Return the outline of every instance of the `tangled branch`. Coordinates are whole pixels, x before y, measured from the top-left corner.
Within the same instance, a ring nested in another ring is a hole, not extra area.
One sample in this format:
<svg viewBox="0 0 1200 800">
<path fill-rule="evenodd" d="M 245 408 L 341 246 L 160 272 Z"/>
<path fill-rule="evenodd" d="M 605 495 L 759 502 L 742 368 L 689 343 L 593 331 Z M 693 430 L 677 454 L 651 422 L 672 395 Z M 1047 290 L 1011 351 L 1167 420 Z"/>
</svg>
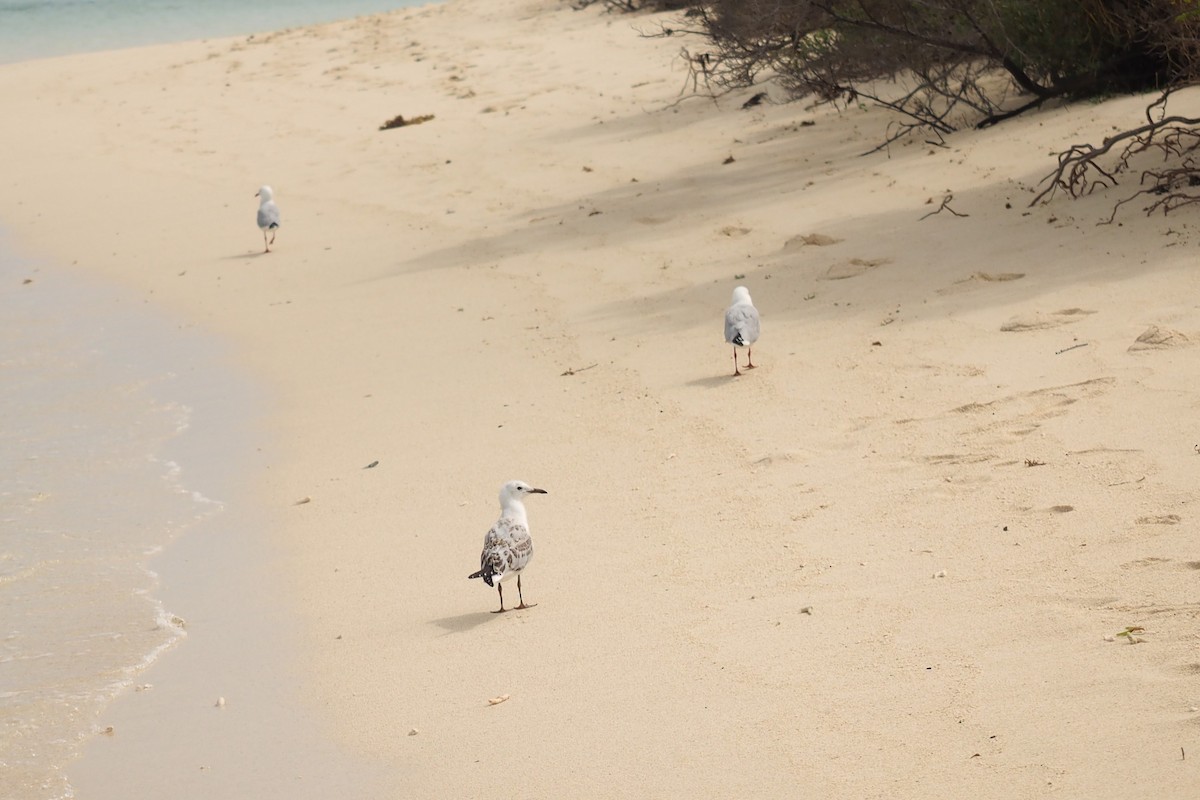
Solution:
<svg viewBox="0 0 1200 800">
<path fill-rule="evenodd" d="M 1140 172 L 1139 190 L 1116 204 L 1107 222 L 1112 222 L 1119 208 L 1139 197 L 1156 196 L 1156 200 L 1146 208 L 1148 214 L 1161 210 L 1165 213 L 1200 201 L 1200 166 L 1197 162 L 1197 151 L 1200 147 L 1200 117 L 1164 114 L 1171 91 L 1167 90 L 1146 107 L 1147 123 L 1105 138 L 1099 145 L 1078 144 L 1059 154 L 1057 168 L 1038 184 L 1047 184 L 1031 201 L 1030 206 L 1049 200 L 1060 190 L 1073 198 L 1085 196 L 1100 188 L 1109 188 L 1119 184 L 1118 175 L 1132 171 L 1132 162 L 1140 156 L 1155 151 L 1172 166 L 1144 169 Z M 1110 163 L 1105 157 L 1115 153 Z"/>
</svg>

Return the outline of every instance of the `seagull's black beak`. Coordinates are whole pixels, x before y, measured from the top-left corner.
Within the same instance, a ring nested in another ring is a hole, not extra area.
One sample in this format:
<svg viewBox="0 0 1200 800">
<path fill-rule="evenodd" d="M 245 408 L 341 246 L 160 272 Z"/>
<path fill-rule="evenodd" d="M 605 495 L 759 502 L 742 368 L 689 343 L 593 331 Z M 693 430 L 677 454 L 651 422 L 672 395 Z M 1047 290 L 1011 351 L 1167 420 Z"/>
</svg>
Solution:
<svg viewBox="0 0 1200 800">
<path fill-rule="evenodd" d="M 546 490 L 538 488 L 531 488 L 528 493 L 532 493 L 549 494 Z"/>
</svg>

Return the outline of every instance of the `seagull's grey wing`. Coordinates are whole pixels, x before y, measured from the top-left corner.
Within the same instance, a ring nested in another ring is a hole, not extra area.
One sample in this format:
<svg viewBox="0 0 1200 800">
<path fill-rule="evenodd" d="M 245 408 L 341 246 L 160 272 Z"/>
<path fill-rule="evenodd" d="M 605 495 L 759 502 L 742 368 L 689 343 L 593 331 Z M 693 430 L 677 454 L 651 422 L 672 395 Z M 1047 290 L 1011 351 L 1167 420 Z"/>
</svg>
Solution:
<svg viewBox="0 0 1200 800">
<path fill-rule="evenodd" d="M 280 226 L 280 213 L 278 208 L 273 201 L 260 205 L 257 215 L 257 223 L 259 228 L 265 230 L 275 228 Z"/>
<path fill-rule="evenodd" d="M 738 346 L 750 346 L 759 338 L 760 324 L 758 312 L 753 305 L 745 304 L 736 304 L 728 308 L 725 315 L 725 340 L 729 343 Z"/>
</svg>

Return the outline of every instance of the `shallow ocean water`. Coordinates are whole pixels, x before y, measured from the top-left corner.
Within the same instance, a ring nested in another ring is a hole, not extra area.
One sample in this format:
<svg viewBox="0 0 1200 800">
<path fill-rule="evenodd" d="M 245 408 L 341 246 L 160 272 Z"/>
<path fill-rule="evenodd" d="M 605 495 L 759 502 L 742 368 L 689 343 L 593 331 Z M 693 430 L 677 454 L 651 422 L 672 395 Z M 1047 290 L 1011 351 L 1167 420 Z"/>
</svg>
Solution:
<svg viewBox="0 0 1200 800">
<path fill-rule="evenodd" d="M 95 729 L 96 714 L 121 691 L 140 687 L 147 667 L 186 634 L 186 624 L 157 600 L 153 558 L 185 531 L 218 521 L 238 458 L 219 464 L 243 434 L 259 402 L 246 379 L 224 366 L 219 345 L 175 324 L 122 291 L 22 259 L 0 246 L 0 512 L 0 601 L 4 624 L 0 631 L 0 782 L 9 798 L 56 798 L 71 795 L 61 771 Z"/>
<path fill-rule="evenodd" d="M 332 21 L 424 4 L 425 0 L 201 0 L 0 0 L 0 63 L 153 44 L 256 33 Z"/>
</svg>

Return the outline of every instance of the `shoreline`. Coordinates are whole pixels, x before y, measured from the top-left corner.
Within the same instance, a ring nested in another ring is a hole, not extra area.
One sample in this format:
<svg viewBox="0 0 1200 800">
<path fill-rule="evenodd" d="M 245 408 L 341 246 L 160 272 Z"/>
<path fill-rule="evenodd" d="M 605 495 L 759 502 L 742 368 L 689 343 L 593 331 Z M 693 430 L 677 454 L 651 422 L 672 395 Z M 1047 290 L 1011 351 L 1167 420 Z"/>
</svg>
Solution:
<svg viewBox="0 0 1200 800">
<path fill-rule="evenodd" d="M 141 760 L 150 734 L 94 744 L 80 775 L 101 798 L 112 744 L 147 789 L 258 780 L 242 756 L 272 704 L 287 706 L 333 740 L 332 749 L 411 796 L 489 797 L 501 783 L 526 797 L 786 797 L 806 783 L 837 799 L 878 795 L 999 798 L 1057 792 L 1188 798 L 1198 777 L 1181 750 L 1197 748 L 1192 520 L 1200 467 L 1184 424 L 1195 408 L 1200 309 L 1187 248 L 1197 235 L 1176 216 L 1099 227 L 1114 194 L 1025 208 L 1054 146 L 1140 113 L 1141 98 L 1049 110 L 933 147 L 916 140 L 859 158 L 888 125 L 882 111 L 768 104 L 742 111 L 739 96 L 678 102 L 677 42 L 638 38 L 635 18 L 568 10 L 548 0 L 501 0 L 487 7 L 450 3 L 273 35 L 0 68 L 0 82 L 24 127 L 0 132 L 0 146 L 21 154 L 0 207 L 28 248 L 83 265 L 184 322 L 235 342 L 234 361 L 273 393 L 260 472 L 246 489 L 246 515 L 266 533 L 230 570 L 268 555 L 276 612 L 295 622 L 295 678 L 243 673 L 221 685 L 178 658 L 160 665 L 180 675 L 160 713 L 135 698 L 112 713 L 134 731 L 162 712 L 179 761 Z M 523 578 L 530 611 L 493 616 L 494 595 L 468 580 L 501 483 L 513 477 L 549 490 L 528 506 L 538 557 Z M 764 320 L 753 373 L 733 380 L 718 326 L 736 284 L 748 284 Z M 263 182 L 274 186 L 284 222 L 270 256 L 259 254 L 252 193 Z M 339 757 L 324 749 L 306 764 L 295 750 L 272 763 L 295 773 Z M 1151 325 L 1178 334 L 1161 348 L 1130 349 Z M 964 217 L 923 217 L 948 190 Z M 194 757 L 220 749 L 227 768 L 202 776 Z M 395 131 L 377 129 L 397 114 L 434 119 Z M 1136 647 L 1114 637 L 1129 625 L 1148 630 Z M 1113 757 L 1140 765 L 1135 774 L 1113 776 Z M 214 630 L 210 652 L 237 669 Z"/>
<path fill-rule="evenodd" d="M 279 525 L 241 490 L 227 503 L 223 514 L 188 531 L 153 561 L 160 576 L 162 601 L 186 616 L 187 637 L 145 676 L 153 683 L 153 691 L 126 692 L 98 718 L 116 732 L 111 736 L 97 736 L 67 771 L 78 797 L 98 798 L 154 795 L 168 781 L 174 798 L 201 798 L 250 792 L 260 798 L 323 798 L 337 795 L 370 797 L 389 795 L 383 770 L 344 750 L 328 734 L 328 727 L 311 697 L 297 622 L 281 599 L 286 578 L 280 574 L 275 538 L 262 532 Z"/>
<path fill-rule="evenodd" d="M 17 695 L 42 695 L 57 685 L 78 719 L 55 721 L 34 702 L 18 703 L 13 713 L 34 715 L 21 730 L 35 756 L 29 764 L 11 739 L 14 798 L 150 796 L 160 791 L 168 774 L 174 797 L 210 797 L 214 791 L 236 794 L 255 784 L 257 797 L 380 796 L 385 781 L 379 768 L 349 755 L 333 742 L 309 697 L 296 621 L 278 598 L 284 581 L 270 530 L 280 526 L 249 491 L 278 449 L 265 435 L 265 392 L 231 364 L 227 341 L 191 330 L 131 297 L 127 290 L 81 271 L 17 255 L 14 269 L 3 270 L 25 313 L 66 314 L 62 343 L 28 336 L 20 358 L 45 368 L 89 373 L 72 384 L 60 381 L 39 392 L 64 387 L 64 394 L 42 398 L 45 409 L 82 404 L 78 415 L 62 422 L 68 444 L 27 433 L 20 441 L 45 468 L 91 475 L 92 494 L 34 475 L 13 489 L 38 490 L 26 517 L 11 516 L 9 521 L 87 544 L 86 553 L 24 552 L 14 539 L 6 542 L 5 562 L 30 565 L 9 576 L 18 583 L 52 569 L 56 592 L 72 596 L 79 590 L 59 565 L 77 558 L 96 561 L 93 593 L 126 599 L 136 608 L 147 599 L 157 614 L 121 615 L 116 604 L 89 630 L 90 598 L 81 596 L 71 618 L 71 638 L 43 644 L 45 652 L 14 653 L 46 664 L 64 647 L 96 665 L 97 675 L 45 673 L 41 681 L 9 683 Z M 85 648 L 88 640 L 146 640 L 147 651 L 111 652 Z M 143 481 L 135 484 L 122 462 L 137 459 L 137 447 L 150 447 Z M 104 538 L 114 524 L 147 531 L 131 546 Z M 153 445 L 121 441 L 157 429 L 160 415 L 169 427 Z M 38 634 L 32 614 L 8 640 L 20 643 Z M 126 586 L 124 572 L 144 574 L 144 585 Z M 64 749 L 61 760 L 47 763 L 41 751 Z"/>
<path fill-rule="evenodd" d="M 226 499 L 239 477 L 253 475 L 249 426 L 260 402 L 244 378 L 226 368 L 222 342 L 177 329 L 176 322 L 132 299 L 126 292 L 85 273 L 17 254 L 4 248 L 6 350 L 2 361 L 6 378 L 6 519 L 13 528 L 5 541 L 3 585 L 13 613 L 5 645 L 7 715 L 19 734 L 8 739 L 5 760 L 14 769 L 8 787 L 22 797 L 39 787 L 48 797 L 75 796 L 65 767 L 107 726 L 97 724 L 127 695 L 150 692 L 144 676 L 179 648 L 188 649 L 186 623 L 164 597 L 157 565 L 182 540 L 228 524 Z M 168 583 L 210 585 L 229 554 L 217 551 L 197 564 L 208 576 L 169 569 Z"/>
<path fill-rule="evenodd" d="M 160 7 L 154 2 L 140 4 L 136 14 L 118 8 L 119 3 L 77 4 L 67 14 L 52 5 L 0 9 L 0 64 L 5 64 L 225 38 L 237 36 L 248 38 L 294 28 L 324 24 L 357 17 L 384 14 L 410 6 L 422 0 L 407 0 L 408 4 L 391 9 L 380 9 L 381 1 L 357 0 L 334 9 L 324 7 L 321 0 L 310 0 L 311 7 L 296 8 L 296 2 L 275 4 L 268 1 L 232 10 L 225 7 Z"/>
</svg>

